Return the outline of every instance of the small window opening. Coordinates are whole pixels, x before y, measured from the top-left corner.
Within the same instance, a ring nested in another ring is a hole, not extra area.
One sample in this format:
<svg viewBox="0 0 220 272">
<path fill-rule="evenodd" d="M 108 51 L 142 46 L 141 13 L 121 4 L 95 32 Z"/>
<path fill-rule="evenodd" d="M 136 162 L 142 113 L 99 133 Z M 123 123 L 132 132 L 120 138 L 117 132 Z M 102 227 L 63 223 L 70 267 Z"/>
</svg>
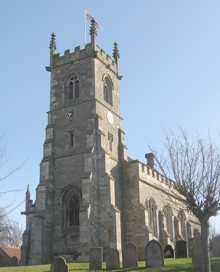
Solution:
<svg viewBox="0 0 220 272">
<path fill-rule="evenodd" d="M 73 147 L 75 146 L 75 140 L 74 133 L 71 131 L 69 135 L 70 135 L 70 146 Z"/>
<path fill-rule="evenodd" d="M 69 84 L 69 99 L 73 99 L 73 98 L 74 84 L 72 80 L 71 80 Z"/>
<path fill-rule="evenodd" d="M 75 98 L 79 98 L 79 80 L 76 80 L 75 83 Z"/>
<path fill-rule="evenodd" d="M 109 79 L 107 77 L 104 82 L 104 87 L 103 85 L 104 93 L 104 99 L 108 104 L 113 105 L 112 89 L 112 85 Z"/>
</svg>

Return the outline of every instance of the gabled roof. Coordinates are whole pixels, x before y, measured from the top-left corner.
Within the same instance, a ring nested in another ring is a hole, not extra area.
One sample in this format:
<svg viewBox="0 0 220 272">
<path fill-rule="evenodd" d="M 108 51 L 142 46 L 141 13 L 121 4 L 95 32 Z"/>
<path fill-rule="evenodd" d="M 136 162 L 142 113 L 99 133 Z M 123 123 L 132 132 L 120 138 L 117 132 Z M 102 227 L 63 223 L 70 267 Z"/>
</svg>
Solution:
<svg viewBox="0 0 220 272">
<path fill-rule="evenodd" d="M 11 247 L 7 247 L 1 246 L 0 249 L 0 251 L 9 257 L 9 258 L 16 257 L 19 263 L 21 256 L 21 249 L 19 248 Z"/>
</svg>

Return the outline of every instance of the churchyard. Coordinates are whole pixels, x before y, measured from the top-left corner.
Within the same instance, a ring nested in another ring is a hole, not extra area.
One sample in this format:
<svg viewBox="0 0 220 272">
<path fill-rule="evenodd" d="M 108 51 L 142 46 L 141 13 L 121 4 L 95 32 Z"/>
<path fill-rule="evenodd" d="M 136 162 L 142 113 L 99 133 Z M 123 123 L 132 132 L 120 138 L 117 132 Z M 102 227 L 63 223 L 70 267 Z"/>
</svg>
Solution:
<svg viewBox="0 0 220 272">
<path fill-rule="evenodd" d="M 160 269 L 146 268 L 144 262 L 138 262 L 138 268 L 131 268 L 112 270 L 111 271 L 119 272 L 126 271 L 137 271 L 158 272 L 192 272 L 192 263 L 190 258 L 186 259 L 165 259 L 165 263 L 164 267 Z M 12 267 L 8 267 L 0 268 L 0 272 L 50 272 L 50 265 L 39 265 L 35 266 L 28 266 Z M 75 271 L 84 272 L 89 271 L 89 263 L 71 263 L 67 266 L 69 266 L 69 271 Z M 212 258 L 212 272 L 219 272 L 220 270 L 220 257 L 216 258 Z M 102 269 L 103 267 L 102 271 L 109 271 L 105 269 L 105 264 L 103 264 Z"/>
</svg>

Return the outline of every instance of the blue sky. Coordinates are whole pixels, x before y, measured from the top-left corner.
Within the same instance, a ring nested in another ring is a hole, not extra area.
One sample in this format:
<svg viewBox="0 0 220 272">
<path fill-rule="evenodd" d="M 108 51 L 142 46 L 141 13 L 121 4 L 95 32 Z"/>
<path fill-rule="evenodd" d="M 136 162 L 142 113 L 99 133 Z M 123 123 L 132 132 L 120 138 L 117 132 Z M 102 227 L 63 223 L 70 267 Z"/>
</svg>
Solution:
<svg viewBox="0 0 220 272">
<path fill-rule="evenodd" d="M 155 149 L 160 150 L 166 134 L 170 129 L 175 130 L 181 127 L 191 134 L 196 134 L 207 139 L 209 133 L 220 143 L 220 109 L 219 105 L 220 97 L 220 15 L 220 2 L 216 0 L 189 0 L 179 1 L 175 0 L 101 1 L 40 0 L 36 1 L 24 0 L 8 0 L 0 2 L 0 75 L 1 83 L 0 98 L 1 106 L 0 123 L 1 145 L 6 151 L 6 162 L 0 170 L 1 175 L 23 163 L 23 167 L 0 184 L 2 192 L 15 188 L 20 191 L 0 195 L 0 206 L 5 206 L 10 213 L 11 217 L 24 224 L 24 218 L 19 215 L 24 206 L 13 208 L 23 201 L 26 187 L 29 182 L 33 197 L 35 197 L 35 189 L 39 179 L 39 164 L 42 157 L 42 147 L 49 106 L 49 75 L 44 68 L 49 62 L 49 53 L 48 49 L 50 34 L 53 30 L 57 35 L 57 43 L 58 51 L 62 53 L 66 49 L 72 49 L 78 45 L 84 46 L 84 23 L 83 14 L 85 9 L 89 10 L 103 25 L 103 30 L 98 35 L 98 42 L 105 50 L 111 54 L 114 40 L 119 43 L 121 59 L 120 67 L 123 78 L 121 85 L 121 108 L 126 134 L 127 145 L 131 156 L 143 160 L 149 145 Z M 211 222 L 220 233 L 220 215 Z"/>
</svg>

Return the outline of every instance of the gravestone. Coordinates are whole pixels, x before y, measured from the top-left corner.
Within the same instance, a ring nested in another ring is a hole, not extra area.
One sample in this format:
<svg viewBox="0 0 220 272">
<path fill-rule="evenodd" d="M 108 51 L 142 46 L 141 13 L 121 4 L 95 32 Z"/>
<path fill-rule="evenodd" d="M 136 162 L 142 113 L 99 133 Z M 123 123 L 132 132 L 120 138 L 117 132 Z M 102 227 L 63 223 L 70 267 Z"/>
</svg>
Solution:
<svg viewBox="0 0 220 272">
<path fill-rule="evenodd" d="M 106 268 L 109 270 L 121 268 L 120 267 L 119 253 L 116 249 L 112 248 L 108 248 L 107 250 L 106 248 L 106 259 L 105 257 L 106 264 Z"/>
<path fill-rule="evenodd" d="M 90 248 L 89 259 L 89 269 L 92 270 L 100 270 L 102 269 L 103 255 L 103 251 L 102 247 L 93 247 L 95 248 Z"/>
<path fill-rule="evenodd" d="M 146 245 L 145 250 L 145 258 L 146 266 L 157 268 L 159 268 L 163 266 L 164 264 L 163 252 L 161 246 L 159 242 L 155 240 L 152 240 Z"/>
<path fill-rule="evenodd" d="M 201 272 L 202 270 L 201 258 L 202 254 L 201 249 L 201 239 L 199 234 L 196 234 L 192 240 L 192 271 L 195 272 Z"/>
<path fill-rule="evenodd" d="M 54 257 L 53 262 L 51 265 L 51 267 L 50 271 L 53 272 L 67 272 L 69 271 L 68 266 L 66 262 L 65 258 L 61 257 L 63 256 L 57 256 L 59 257 Z"/>
<path fill-rule="evenodd" d="M 186 241 L 182 240 L 178 240 L 177 242 L 176 240 L 176 244 L 175 246 L 176 250 L 176 254 L 175 257 L 178 258 L 187 258 L 187 246 Z"/>
<path fill-rule="evenodd" d="M 123 266 L 126 267 L 136 267 L 137 265 L 137 253 L 136 246 L 130 243 L 131 244 L 127 244 L 124 251 Z"/>
<path fill-rule="evenodd" d="M 167 245 L 164 250 L 164 258 L 174 258 L 174 251 L 171 245 Z"/>
</svg>

